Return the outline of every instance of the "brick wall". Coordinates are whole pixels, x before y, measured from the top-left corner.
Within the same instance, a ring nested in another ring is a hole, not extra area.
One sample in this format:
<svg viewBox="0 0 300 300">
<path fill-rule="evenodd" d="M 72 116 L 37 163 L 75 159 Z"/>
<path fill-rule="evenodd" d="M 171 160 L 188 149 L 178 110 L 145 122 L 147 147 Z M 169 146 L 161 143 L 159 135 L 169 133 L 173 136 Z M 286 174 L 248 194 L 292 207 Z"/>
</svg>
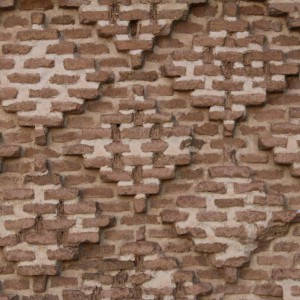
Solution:
<svg viewBox="0 0 300 300">
<path fill-rule="evenodd" d="M 298 299 L 300 295 L 300 219 L 299 210 L 300 144 L 300 81 L 299 76 L 300 46 L 300 0 L 0 0 L 0 127 L 1 131 L 0 150 L 0 299 L 41 300 L 91 300 L 126 299 L 181 300 L 200 299 L 219 300 Z"/>
</svg>

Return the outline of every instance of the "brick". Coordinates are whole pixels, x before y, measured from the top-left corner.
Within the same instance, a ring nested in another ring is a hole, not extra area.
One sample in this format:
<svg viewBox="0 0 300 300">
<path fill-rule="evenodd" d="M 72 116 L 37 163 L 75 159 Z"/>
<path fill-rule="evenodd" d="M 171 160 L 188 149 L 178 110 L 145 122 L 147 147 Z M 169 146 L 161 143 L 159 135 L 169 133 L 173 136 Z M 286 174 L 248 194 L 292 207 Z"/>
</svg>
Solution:
<svg viewBox="0 0 300 300">
<path fill-rule="evenodd" d="M 279 124 L 272 124 L 272 133 L 277 134 L 298 134 L 300 129 L 300 126 L 297 124 L 281 123 L 277 123 Z"/>
<path fill-rule="evenodd" d="M 21 155 L 21 148 L 20 146 L 12 145 L 0 145 L 0 157 L 5 157 L 9 158 L 14 157 L 20 157 Z"/>
<path fill-rule="evenodd" d="M 188 213 L 177 211 L 179 210 L 164 210 L 161 212 L 161 216 L 162 222 L 166 223 L 170 223 L 181 222 L 186 221 L 189 215 Z"/>
<path fill-rule="evenodd" d="M 154 260 L 150 260 L 144 261 L 143 266 L 145 269 L 154 270 L 169 270 L 177 268 L 177 263 L 176 259 L 167 257 L 166 258 L 162 258 Z"/>
<path fill-rule="evenodd" d="M 17 16 L 12 16 L 7 18 L 6 18 L 3 23 L 3 25 L 5 28 L 9 28 L 17 26 L 21 26 L 24 27 L 29 24 L 26 18 L 24 18 Z"/>
<path fill-rule="evenodd" d="M 17 273 L 22 276 L 31 276 L 50 275 L 56 275 L 58 272 L 58 270 L 56 266 L 54 265 L 32 265 L 28 266 L 18 266 L 17 269 Z"/>
<path fill-rule="evenodd" d="M 44 194 L 45 200 L 55 199 L 62 200 L 69 200 L 77 198 L 79 195 L 79 189 L 75 188 L 62 188 L 58 189 L 53 189 L 45 190 Z"/>
<path fill-rule="evenodd" d="M 8 236 L 1 237 L 0 240 L 0 245 L 1 247 L 12 246 L 16 245 L 18 242 L 18 240 L 17 235 L 6 235 Z M 0 268 L 0 272 L 1 274 L 1 270 Z"/>
<path fill-rule="evenodd" d="M 264 138 L 259 138 L 258 144 L 259 148 L 264 150 L 271 149 L 275 147 L 284 147 L 284 149 L 287 145 L 287 138 L 283 137 L 262 137 Z"/>
<path fill-rule="evenodd" d="M 113 193 L 112 189 L 108 188 L 85 188 L 81 190 L 81 194 L 83 198 L 111 198 L 113 197 Z"/>
<path fill-rule="evenodd" d="M 95 214 L 96 212 L 96 207 L 94 203 L 86 203 L 82 202 L 84 203 L 68 204 L 64 205 L 64 210 L 65 214 L 69 215 L 84 214 Z"/>
<path fill-rule="evenodd" d="M 60 184 L 61 179 L 59 175 L 57 174 L 48 174 L 46 175 L 26 175 L 25 179 L 25 183 L 33 183 L 39 185 L 46 185 L 51 184 L 56 185 Z"/>
<path fill-rule="evenodd" d="M 215 253 L 224 252 L 227 248 L 228 247 L 226 244 L 220 243 L 200 243 L 202 244 L 197 244 L 195 245 L 195 249 L 197 252 L 204 253 Z"/>
<path fill-rule="evenodd" d="M 51 287 L 76 287 L 78 284 L 78 278 L 74 277 L 56 276 L 58 277 L 53 276 L 51 279 Z"/>
<path fill-rule="evenodd" d="M 276 252 L 292 252 L 296 251 L 299 247 L 299 244 L 294 242 L 279 242 L 275 244 L 274 243 L 273 250 Z"/>
<path fill-rule="evenodd" d="M 243 278 L 245 280 L 267 280 L 269 277 L 268 272 L 262 269 L 257 269 L 257 270 L 249 268 L 244 268 L 241 273 L 241 278 Z"/>
<path fill-rule="evenodd" d="M 7 9 L 13 8 L 15 4 L 15 0 L 3 0 L 0 5 L 0 8 L 5 8 L 5 9 L 9 8 Z"/>
<path fill-rule="evenodd" d="M 29 92 L 29 97 L 34 98 L 55 98 L 59 93 L 56 89 L 48 88 L 42 88 L 44 89 L 36 90 L 30 89 Z"/>
<path fill-rule="evenodd" d="M 243 198 L 226 198 L 222 199 L 215 199 L 214 202 L 216 206 L 221 208 L 236 207 L 240 207 L 244 206 L 244 202 Z"/>
<path fill-rule="evenodd" d="M 45 219 L 42 221 L 43 227 L 46 230 L 61 230 L 70 228 L 74 226 L 76 222 L 75 220 L 62 219 L 46 220 Z"/>
<path fill-rule="evenodd" d="M 110 16 L 110 15 L 109 11 L 99 11 L 93 10 L 95 11 L 81 11 L 79 14 L 79 18 L 81 23 L 86 24 L 93 24 L 99 21 L 108 20 Z M 119 16 L 120 18 L 120 15 Z"/>
<path fill-rule="evenodd" d="M 109 227 L 114 225 L 115 223 L 115 218 L 110 216 L 103 215 L 92 219 L 83 219 L 82 224 L 82 225 L 84 228 L 97 227 Z"/>
<path fill-rule="evenodd" d="M 32 46 L 22 44 L 5 44 L 2 46 L 2 50 L 3 54 L 16 54 L 23 55 L 27 54 L 31 51 L 32 47 Z"/>
<path fill-rule="evenodd" d="M 23 206 L 23 211 L 26 212 L 38 214 L 55 214 L 57 210 L 57 208 L 55 204 L 37 204 L 39 203 L 32 204 L 28 203 Z"/>
<path fill-rule="evenodd" d="M 53 68 L 54 66 L 54 60 L 43 58 L 34 58 L 30 59 L 27 59 L 24 63 L 24 68 L 34 69 L 39 68 Z"/>
<path fill-rule="evenodd" d="M 18 121 L 20 126 L 33 127 L 38 126 L 55 127 L 62 127 L 63 125 L 63 118 L 60 116 L 49 116 L 49 113 L 48 116 L 18 116 Z"/>
<path fill-rule="evenodd" d="M 185 290 L 186 294 L 191 295 L 198 296 L 202 296 L 209 295 L 212 293 L 213 289 L 212 285 L 209 283 L 197 283 L 199 284 L 194 284 L 191 286 L 189 286 L 185 287 Z"/>
<path fill-rule="evenodd" d="M 36 24 L 40 25 L 44 24 L 45 20 L 45 14 L 42 12 L 35 12 L 37 13 L 33 13 L 31 16 L 31 22 L 32 24 Z"/>
<path fill-rule="evenodd" d="M 201 222 L 222 222 L 227 220 L 227 216 L 226 213 L 220 212 L 207 211 L 205 212 L 199 212 L 196 217 L 197 217 L 197 220 Z"/>
<path fill-rule="evenodd" d="M 47 250 L 47 255 L 50 260 L 61 260 L 65 261 L 77 259 L 79 256 L 78 249 L 74 248 L 60 248 L 56 250 Z"/>
<path fill-rule="evenodd" d="M 4 221 L 5 228 L 8 230 L 13 230 L 26 229 L 30 228 L 34 226 L 36 222 L 35 219 L 31 218 L 23 218 L 25 219 L 13 220 L 8 220 Z"/>
<path fill-rule="evenodd" d="M 34 84 L 39 82 L 40 80 L 40 74 L 37 73 L 29 74 L 14 73 L 7 76 L 8 80 L 13 83 L 28 84 Z"/>
<path fill-rule="evenodd" d="M 7 279 L 5 280 L 4 281 L 4 288 L 8 290 L 14 290 L 12 291 L 20 290 L 24 290 L 29 289 L 29 283 L 31 283 L 27 280 L 8 279 Z"/>
<path fill-rule="evenodd" d="M 270 64 L 270 73 L 273 74 L 279 74 L 288 75 L 297 74 L 299 72 L 299 68 L 298 65 L 294 64 L 288 64 L 276 65 Z"/>
<path fill-rule="evenodd" d="M 57 236 L 55 232 L 52 232 L 48 231 L 50 232 L 33 233 L 26 235 L 26 240 L 29 244 L 40 245 L 47 245 L 56 244 L 57 242 Z"/>
<path fill-rule="evenodd" d="M 73 54 L 75 51 L 75 44 L 71 42 L 61 42 L 63 43 L 48 45 L 46 50 L 46 54 L 55 54 L 60 55 L 69 54 Z"/>
<path fill-rule="evenodd" d="M 241 226 L 237 227 L 218 227 L 214 229 L 216 237 L 228 237 L 233 238 L 231 237 L 246 238 L 247 236 L 247 232 L 244 226 Z"/>
<path fill-rule="evenodd" d="M 247 178 L 251 176 L 251 171 L 248 167 L 228 166 L 229 167 L 222 166 L 218 167 L 211 167 L 208 169 L 209 173 L 209 174 L 212 178 L 219 177 L 227 177 L 231 178 L 234 177 Z"/>
<path fill-rule="evenodd" d="M 15 250 L 7 250 L 4 255 L 6 260 L 9 261 L 17 262 L 18 261 L 31 261 L 35 260 L 35 255 L 33 251 Z"/>
<path fill-rule="evenodd" d="M 211 181 L 203 181 L 205 182 L 201 182 L 197 185 L 196 190 L 198 192 L 218 193 L 225 194 L 226 192 L 226 188 L 224 184 L 222 183 L 215 182 Z"/>
<path fill-rule="evenodd" d="M 60 85 L 66 85 L 73 84 L 77 83 L 80 77 L 77 75 L 64 75 L 56 74 L 52 76 L 49 81 L 51 82 L 49 83 Z"/>
<path fill-rule="evenodd" d="M 256 295 L 266 296 L 281 297 L 283 294 L 283 290 L 281 286 L 279 285 L 274 284 L 270 283 L 265 283 L 267 284 L 264 284 L 256 286 L 253 292 Z"/>
<path fill-rule="evenodd" d="M 87 73 L 86 78 L 87 81 L 103 83 L 107 83 L 113 81 L 113 73 L 105 71 L 98 71 L 100 72 L 91 73 Z"/>
<path fill-rule="evenodd" d="M 298 269 L 290 269 L 287 268 L 283 269 L 273 269 L 272 272 L 272 278 L 276 280 L 283 280 L 287 279 L 298 280 L 300 276 L 300 270 Z"/>
<path fill-rule="evenodd" d="M 69 29 L 63 30 L 63 34 L 65 39 L 80 39 L 89 38 L 91 36 L 91 32 L 90 29 L 84 28 L 75 28 L 73 29 Z"/>
<path fill-rule="evenodd" d="M 75 18 L 74 20 L 73 16 L 69 15 L 60 15 L 58 16 L 52 17 L 50 22 L 51 24 L 64 25 L 74 24 L 75 22 Z"/>
<path fill-rule="evenodd" d="M 46 291 L 47 281 L 47 277 L 45 276 L 36 276 L 35 278 L 34 276 L 33 283 L 33 291 L 36 293 L 41 293 Z"/>
<path fill-rule="evenodd" d="M 95 232 L 82 232 L 80 233 L 68 233 L 64 239 L 64 244 L 69 245 L 78 245 L 82 243 L 98 243 L 99 241 L 99 233 Z"/>
<path fill-rule="evenodd" d="M 142 242 L 137 242 L 127 243 L 121 246 L 121 254 L 132 254 L 140 256 L 140 255 L 144 256 L 145 255 L 150 255 L 159 251 L 160 249 L 159 245 L 157 243 L 145 241 L 140 241 Z"/>
<path fill-rule="evenodd" d="M 84 58 L 76 58 L 72 59 L 70 58 L 66 58 L 63 63 L 66 70 L 74 70 L 87 69 L 94 68 L 95 64 L 95 63 L 94 59 Z"/>
<path fill-rule="evenodd" d="M 230 32 L 233 32 L 246 31 L 249 23 L 243 20 L 233 21 L 229 21 L 220 19 L 218 20 L 214 20 L 209 22 L 210 30 L 213 31 L 217 31 L 226 30 Z"/>
<path fill-rule="evenodd" d="M 74 97 L 82 99 L 92 100 L 98 98 L 100 94 L 100 91 L 97 89 L 87 88 L 73 89 L 69 88 L 68 90 L 68 94 L 70 97 Z"/>
<path fill-rule="evenodd" d="M 81 6 L 84 2 L 83 0 L 59 0 L 59 5 L 60 7 L 69 8 L 77 8 Z"/>
<path fill-rule="evenodd" d="M 0 59 L 0 70 L 8 70 L 13 69 L 15 65 L 15 61 L 12 59 Z"/>
<path fill-rule="evenodd" d="M 245 193 L 249 192 L 256 191 L 264 192 L 265 188 L 265 184 L 263 182 L 259 181 L 254 181 L 252 182 L 247 184 L 243 184 L 235 183 L 234 185 L 234 189 L 235 193 L 242 194 L 240 193 Z"/>
<path fill-rule="evenodd" d="M 279 15 L 289 13 L 294 11 L 295 7 L 293 3 L 278 3 L 274 2 L 276 3 L 270 3 L 269 6 L 269 14 L 274 15 Z"/>
<path fill-rule="evenodd" d="M 126 195 L 145 194 L 157 194 L 159 190 L 159 185 L 155 184 L 134 184 L 136 185 L 128 186 L 118 186 L 118 190 L 117 190 L 119 195 Z"/>
<path fill-rule="evenodd" d="M 123 40 L 125 41 L 119 40 L 121 41 L 116 41 L 116 46 L 119 51 L 139 50 L 150 50 L 152 47 L 152 41 L 144 40 Z"/>
<path fill-rule="evenodd" d="M 1 88 L 0 91 L 0 100 L 16 99 L 14 98 L 16 98 L 18 94 L 18 90 L 14 88 Z"/>
<path fill-rule="evenodd" d="M 19 41 L 38 40 L 53 40 L 58 39 L 58 33 L 56 30 L 50 29 L 39 30 L 37 29 L 34 29 L 30 30 L 26 30 L 17 32 L 17 39 L 21 40 Z"/>
<path fill-rule="evenodd" d="M 53 5 L 52 0 L 47 0 L 40 2 L 42 1 L 34 0 L 21 0 L 21 9 L 24 10 L 48 10 L 53 8 Z"/>
<path fill-rule="evenodd" d="M 240 211 L 236 212 L 237 221 L 242 222 L 252 223 L 266 220 L 266 214 L 265 212 L 249 210 L 250 211 Z"/>
</svg>

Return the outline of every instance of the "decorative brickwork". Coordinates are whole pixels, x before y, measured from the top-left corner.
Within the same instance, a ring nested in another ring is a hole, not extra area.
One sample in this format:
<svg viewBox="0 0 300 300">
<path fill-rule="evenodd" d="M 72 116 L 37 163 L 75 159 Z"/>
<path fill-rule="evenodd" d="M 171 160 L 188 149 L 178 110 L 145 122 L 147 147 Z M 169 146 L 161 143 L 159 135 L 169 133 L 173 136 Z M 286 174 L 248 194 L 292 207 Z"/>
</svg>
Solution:
<svg viewBox="0 0 300 300">
<path fill-rule="evenodd" d="M 0 166 L 0 300 L 97 300 L 120 299 L 187 300 L 198 299 L 221 300 L 298 299 L 300 295 L 300 216 L 299 212 L 300 142 L 300 69 L 300 0 L 71 0 L 0 0 Z"/>
</svg>

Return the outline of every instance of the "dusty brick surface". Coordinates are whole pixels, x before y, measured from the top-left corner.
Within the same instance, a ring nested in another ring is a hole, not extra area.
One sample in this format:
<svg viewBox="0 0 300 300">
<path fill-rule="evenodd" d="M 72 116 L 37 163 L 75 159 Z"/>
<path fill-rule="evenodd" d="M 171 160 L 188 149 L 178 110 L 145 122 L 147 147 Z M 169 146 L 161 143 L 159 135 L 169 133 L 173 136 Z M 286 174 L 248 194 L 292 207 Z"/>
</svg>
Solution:
<svg viewBox="0 0 300 300">
<path fill-rule="evenodd" d="M 70 299 L 185 300 L 199 299 L 220 300 L 298 299 L 300 294 L 300 229 L 299 225 L 300 129 L 300 68 L 300 0 L 231 1 L 217 0 L 1 0 L 0 5 L 0 201 L 0 299 L 23 299 L 66 300 Z"/>
</svg>

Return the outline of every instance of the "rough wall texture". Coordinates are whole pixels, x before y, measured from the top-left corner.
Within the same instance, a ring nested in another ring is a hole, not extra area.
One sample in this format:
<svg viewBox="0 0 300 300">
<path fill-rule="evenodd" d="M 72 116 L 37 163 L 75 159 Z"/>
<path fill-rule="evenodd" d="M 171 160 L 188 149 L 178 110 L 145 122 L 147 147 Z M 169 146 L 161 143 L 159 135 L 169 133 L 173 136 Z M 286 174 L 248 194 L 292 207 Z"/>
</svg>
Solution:
<svg viewBox="0 0 300 300">
<path fill-rule="evenodd" d="M 298 213 L 300 188 L 300 85 L 299 72 L 300 50 L 300 0 L 235 1 L 217 0 L 0 0 L 0 124 L 1 134 L 0 215 L 0 299 L 49 300 L 152 299 L 167 300 L 208 299 L 213 300 L 300 299 L 300 217 Z"/>
</svg>

